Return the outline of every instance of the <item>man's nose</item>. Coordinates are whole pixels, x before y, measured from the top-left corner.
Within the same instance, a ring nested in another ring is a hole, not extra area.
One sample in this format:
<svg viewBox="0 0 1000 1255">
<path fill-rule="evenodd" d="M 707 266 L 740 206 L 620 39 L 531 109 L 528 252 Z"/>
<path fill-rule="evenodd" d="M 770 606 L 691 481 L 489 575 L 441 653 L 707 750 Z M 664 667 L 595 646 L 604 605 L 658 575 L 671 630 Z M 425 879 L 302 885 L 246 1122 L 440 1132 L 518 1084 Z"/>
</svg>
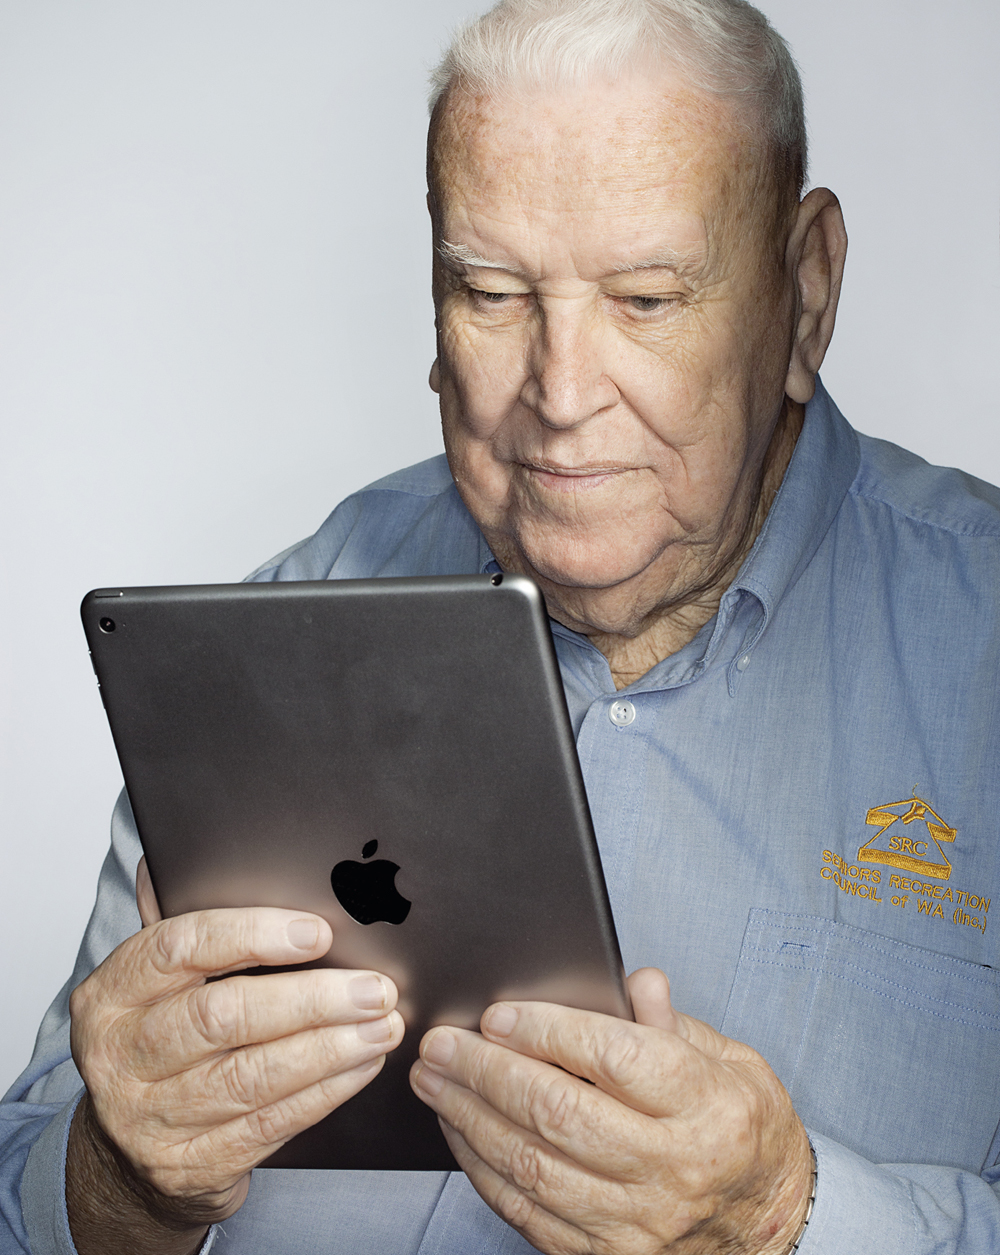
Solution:
<svg viewBox="0 0 1000 1255">
<path fill-rule="evenodd" d="M 544 425 L 554 428 L 571 428 L 614 406 L 620 398 L 619 391 L 608 375 L 606 356 L 600 328 L 594 325 L 586 312 L 560 311 L 544 314 L 536 326 L 528 348 L 527 375 L 521 394 L 521 401 L 533 411 Z"/>
</svg>

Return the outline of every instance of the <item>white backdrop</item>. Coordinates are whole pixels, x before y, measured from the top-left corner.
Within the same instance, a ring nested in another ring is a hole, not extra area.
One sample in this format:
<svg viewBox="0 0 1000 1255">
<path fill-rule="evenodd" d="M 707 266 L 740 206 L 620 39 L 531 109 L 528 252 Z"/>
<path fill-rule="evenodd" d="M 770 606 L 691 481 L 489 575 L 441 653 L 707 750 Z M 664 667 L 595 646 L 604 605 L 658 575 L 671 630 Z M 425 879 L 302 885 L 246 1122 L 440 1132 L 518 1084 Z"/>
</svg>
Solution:
<svg viewBox="0 0 1000 1255">
<path fill-rule="evenodd" d="M 294 0 L 0 0 L 0 400 L 3 434 L 2 692 L 3 696 L 0 1089 L 24 1064 L 40 1014 L 67 974 L 92 900 L 119 775 L 76 614 L 81 595 L 95 585 L 233 580 L 315 527 L 341 496 L 387 471 L 440 451 L 434 401 L 425 384 L 433 349 L 422 179 L 425 75 L 451 25 L 471 11 L 470 0 Z M 993 382 L 1000 341 L 1000 157 L 1000 6 L 993 0 L 769 0 L 762 5 L 791 43 L 804 72 L 813 144 L 812 177 L 842 195 L 852 243 L 841 320 L 823 378 L 858 428 L 908 445 L 925 456 L 1000 482 Z"/>
</svg>

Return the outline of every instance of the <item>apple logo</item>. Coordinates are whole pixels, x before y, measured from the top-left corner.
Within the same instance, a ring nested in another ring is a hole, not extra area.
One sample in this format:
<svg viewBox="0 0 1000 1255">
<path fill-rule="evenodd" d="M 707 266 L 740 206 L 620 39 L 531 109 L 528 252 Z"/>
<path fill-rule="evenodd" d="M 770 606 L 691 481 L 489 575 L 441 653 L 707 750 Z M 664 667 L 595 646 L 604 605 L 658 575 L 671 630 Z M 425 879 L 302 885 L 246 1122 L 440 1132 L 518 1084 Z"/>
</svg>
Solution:
<svg viewBox="0 0 1000 1255">
<path fill-rule="evenodd" d="M 343 908 L 355 920 L 364 926 L 381 920 L 394 925 L 401 924 L 408 915 L 411 903 L 399 893 L 393 880 L 400 866 L 386 859 L 380 859 L 373 862 L 341 861 L 332 869 L 331 882 L 334 893 Z M 378 841 L 373 839 L 364 844 L 361 857 L 368 861 L 377 850 Z"/>
</svg>

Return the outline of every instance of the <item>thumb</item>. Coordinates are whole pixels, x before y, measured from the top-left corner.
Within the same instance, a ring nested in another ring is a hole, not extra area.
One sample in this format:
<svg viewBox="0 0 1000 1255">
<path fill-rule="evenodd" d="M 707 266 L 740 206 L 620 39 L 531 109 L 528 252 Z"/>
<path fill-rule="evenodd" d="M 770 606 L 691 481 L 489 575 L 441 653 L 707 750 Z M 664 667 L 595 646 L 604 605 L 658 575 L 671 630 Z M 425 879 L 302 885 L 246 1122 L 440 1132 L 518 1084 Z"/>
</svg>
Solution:
<svg viewBox="0 0 1000 1255">
<path fill-rule="evenodd" d="M 669 980 L 663 972 L 655 968 L 642 968 L 630 975 L 627 982 L 637 1024 L 669 1031 L 676 1034 L 710 1059 L 726 1059 L 733 1061 L 747 1062 L 760 1059 L 749 1046 L 726 1037 L 707 1024 L 675 1010 L 671 1004 Z"/>
<path fill-rule="evenodd" d="M 145 855 L 139 861 L 136 873 L 136 901 L 142 923 L 144 927 L 160 922 L 163 918 L 158 903 L 146 862 Z"/>
<path fill-rule="evenodd" d="M 663 1029 L 677 1033 L 681 1032 L 680 1018 L 671 1005 L 669 980 L 663 972 L 656 968 L 648 967 L 637 970 L 629 976 L 627 982 L 636 1022 L 641 1025 Z"/>
</svg>

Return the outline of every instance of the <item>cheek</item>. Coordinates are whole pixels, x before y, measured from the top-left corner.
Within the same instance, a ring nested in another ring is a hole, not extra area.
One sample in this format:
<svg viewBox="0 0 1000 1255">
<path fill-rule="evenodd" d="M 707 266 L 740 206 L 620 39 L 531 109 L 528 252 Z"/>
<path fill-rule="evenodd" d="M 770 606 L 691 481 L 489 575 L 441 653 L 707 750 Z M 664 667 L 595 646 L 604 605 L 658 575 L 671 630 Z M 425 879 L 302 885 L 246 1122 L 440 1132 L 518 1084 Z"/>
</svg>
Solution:
<svg viewBox="0 0 1000 1255">
<path fill-rule="evenodd" d="M 737 337 L 721 337 L 710 340 L 691 341 L 675 346 L 655 374 L 651 368 L 634 378 L 628 401 L 642 417 L 645 454 L 660 486 L 662 509 L 692 534 L 711 534 L 726 513 L 733 494 L 756 454 L 758 415 L 754 394 L 753 372 Z"/>
<path fill-rule="evenodd" d="M 441 406 L 446 432 L 463 433 L 467 438 L 486 440 L 491 438 L 518 400 L 525 377 L 525 352 L 519 336 L 511 330 L 484 331 L 457 320 L 444 319 L 440 338 Z"/>
<path fill-rule="evenodd" d="M 631 410 L 641 419 L 649 455 L 655 461 L 680 458 L 684 463 L 700 457 L 702 450 L 714 459 L 737 441 L 743 405 L 732 403 L 743 393 L 742 373 L 733 344 L 724 337 L 681 335 L 652 351 L 637 352 L 633 346 L 629 361 L 622 361 L 622 396 Z"/>
<path fill-rule="evenodd" d="M 481 527 L 500 526 L 510 506 L 510 470 L 496 454 L 498 435 L 516 402 L 519 389 L 513 382 L 515 373 L 487 337 L 468 333 L 465 327 L 454 329 L 443 328 L 440 343 L 440 407 L 445 447 L 452 475 L 463 499 Z"/>
</svg>

